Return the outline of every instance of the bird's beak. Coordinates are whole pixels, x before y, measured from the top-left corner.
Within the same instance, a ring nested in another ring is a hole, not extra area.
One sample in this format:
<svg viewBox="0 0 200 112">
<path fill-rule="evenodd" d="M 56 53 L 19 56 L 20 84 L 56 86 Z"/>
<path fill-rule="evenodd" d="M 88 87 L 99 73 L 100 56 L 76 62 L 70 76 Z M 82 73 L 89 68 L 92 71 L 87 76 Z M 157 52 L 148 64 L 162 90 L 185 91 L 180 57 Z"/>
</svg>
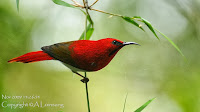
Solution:
<svg viewBox="0 0 200 112">
<path fill-rule="evenodd" d="M 135 42 L 123 42 L 123 46 L 128 45 L 134 44 L 135 45 L 139 45 L 139 46 L 141 45 Z"/>
</svg>

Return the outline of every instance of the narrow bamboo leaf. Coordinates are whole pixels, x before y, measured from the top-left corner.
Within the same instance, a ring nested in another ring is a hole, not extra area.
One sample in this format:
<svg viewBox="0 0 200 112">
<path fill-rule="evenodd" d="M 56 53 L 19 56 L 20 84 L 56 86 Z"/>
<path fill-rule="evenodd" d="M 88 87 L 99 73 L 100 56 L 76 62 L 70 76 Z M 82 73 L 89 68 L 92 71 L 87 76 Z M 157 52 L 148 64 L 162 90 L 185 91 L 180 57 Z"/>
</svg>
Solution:
<svg viewBox="0 0 200 112">
<path fill-rule="evenodd" d="M 88 14 L 87 17 L 88 22 L 89 20 L 89 25 L 87 27 L 86 32 L 87 30 L 86 34 L 86 38 L 84 39 L 89 40 L 90 39 L 94 31 L 93 24 L 93 22 L 90 16 Z M 84 31 L 83 34 L 85 33 Z M 85 36 L 84 34 L 83 37 Z"/>
<path fill-rule="evenodd" d="M 186 58 L 178 46 L 169 38 L 161 32 L 159 30 L 155 29 L 157 31 L 170 42 L 175 48 L 185 59 L 186 61 L 187 59 Z"/>
<path fill-rule="evenodd" d="M 66 7 L 77 8 L 72 5 L 61 0 L 51 0 L 56 4 L 61 5 Z"/>
<path fill-rule="evenodd" d="M 152 99 L 148 101 L 136 110 L 133 112 L 140 112 L 153 101 L 155 98 Z"/>
<path fill-rule="evenodd" d="M 87 18 L 91 25 L 93 26 L 93 22 L 90 16 L 88 14 Z"/>
<path fill-rule="evenodd" d="M 88 22 L 89 20 L 89 25 L 87 27 L 87 32 L 86 36 L 87 34 L 86 40 L 89 40 L 90 39 L 92 34 L 93 34 L 94 30 L 93 26 L 93 22 L 91 18 L 89 17 L 91 16 L 87 16 Z M 81 35 L 79 39 L 80 40 L 84 39 L 85 30 Z M 86 14 L 83 10 L 82 12 L 85 14 Z"/>
<path fill-rule="evenodd" d="M 84 30 L 79 39 L 80 40 L 84 39 L 85 30 Z M 87 33 L 88 31 L 92 26 L 90 23 L 87 27 Z"/>
<path fill-rule="evenodd" d="M 144 24 L 145 22 L 145 24 L 152 32 L 157 38 L 159 41 L 159 38 L 154 30 L 154 29 L 150 22 L 139 16 L 135 16 L 131 19 L 135 19 L 136 18 L 141 19 Z"/>
<path fill-rule="evenodd" d="M 130 19 L 135 19 L 136 18 L 141 19 L 143 23 L 145 23 L 149 29 L 153 32 L 155 36 L 159 39 L 159 38 L 155 32 L 155 29 L 157 31 L 165 38 L 172 44 L 179 53 L 183 56 L 186 61 L 187 61 L 186 57 L 184 55 L 177 45 L 169 38 L 161 32 L 152 26 L 150 22 L 149 22 L 143 18 L 139 16 L 135 16 Z"/>
<path fill-rule="evenodd" d="M 83 40 L 84 38 L 84 32 L 83 32 L 80 37 L 79 40 Z"/>
<path fill-rule="evenodd" d="M 126 102 L 128 94 L 127 92 L 124 103 L 123 112 L 125 112 L 126 104 Z"/>
<path fill-rule="evenodd" d="M 139 24 L 129 17 L 125 16 L 122 16 L 123 19 L 128 22 L 133 24 L 144 31 L 144 29 L 142 27 L 141 28 Z"/>
<path fill-rule="evenodd" d="M 169 38 L 161 32 L 155 28 L 153 28 L 153 27 L 150 22 L 149 22 L 143 18 L 142 18 L 139 16 L 135 16 L 131 19 L 137 18 L 142 19 L 142 22 L 144 22 L 154 34 L 154 35 L 159 39 L 156 33 L 155 33 L 154 29 L 159 32 L 162 36 L 168 40 L 175 48 L 184 58 L 187 62 L 187 60 L 186 57 L 184 55 L 177 45 Z"/>
<path fill-rule="evenodd" d="M 139 16 L 135 16 L 131 19 L 137 18 L 141 19 L 141 17 Z"/>
<path fill-rule="evenodd" d="M 17 10 L 19 13 L 19 0 L 16 0 Z"/>
<path fill-rule="evenodd" d="M 146 20 L 143 18 L 142 19 L 142 20 L 152 32 L 157 38 L 159 41 L 159 38 L 154 30 L 154 29 L 151 24 L 151 23 Z"/>
<path fill-rule="evenodd" d="M 93 27 L 94 22 L 93 21 L 89 15 L 87 15 L 87 18 L 90 23 L 92 26 Z M 80 9 L 85 15 L 86 15 L 86 12 Z"/>
<path fill-rule="evenodd" d="M 89 15 L 87 15 L 87 18 L 91 25 L 93 26 L 94 22 L 93 24 L 93 21 Z M 86 15 L 86 12 L 82 10 L 81 11 Z"/>
<path fill-rule="evenodd" d="M 91 29 L 87 30 L 87 35 L 86 40 L 89 40 L 90 39 L 92 34 L 93 34 L 94 28 L 89 28 Z"/>
</svg>

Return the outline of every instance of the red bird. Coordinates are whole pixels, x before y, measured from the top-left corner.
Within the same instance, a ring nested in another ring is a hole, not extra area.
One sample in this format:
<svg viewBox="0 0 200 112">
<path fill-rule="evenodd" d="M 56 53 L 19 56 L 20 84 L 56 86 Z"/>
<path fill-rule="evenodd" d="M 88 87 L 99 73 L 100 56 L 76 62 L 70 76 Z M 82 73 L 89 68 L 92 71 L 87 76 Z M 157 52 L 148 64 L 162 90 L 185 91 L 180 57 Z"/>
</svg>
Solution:
<svg viewBox="0 0 200 112">
<path fill-rule="evenodd" d="M 138 45 L 140 45 L 134 42 L 123 42 L 119 40 L 111 38 L 107 38 L 105 39 L 101 39 L 96 41 L 90 40 L 81 40 L 66 42 L 58 43 L 53 45 L 41 47 L 42 51 L 38 51 L 27 53 L 21 56 L 12 59 L 8 61 L 9 63 L 16 62 L 28 63 L 46 60 L 58 60 L 60 61 L 69 68 L 75 73 L 84 78 L 80 81 L 84 82 L 88 82 L 90 80 L 89 79 L 79 74 L 78 71 L 89 72 L 93 71 L 97 71 L 105 67 L 113 58 L 119 50 L 123 47 L 127 45 L 133 44 Z"/>
</svg>

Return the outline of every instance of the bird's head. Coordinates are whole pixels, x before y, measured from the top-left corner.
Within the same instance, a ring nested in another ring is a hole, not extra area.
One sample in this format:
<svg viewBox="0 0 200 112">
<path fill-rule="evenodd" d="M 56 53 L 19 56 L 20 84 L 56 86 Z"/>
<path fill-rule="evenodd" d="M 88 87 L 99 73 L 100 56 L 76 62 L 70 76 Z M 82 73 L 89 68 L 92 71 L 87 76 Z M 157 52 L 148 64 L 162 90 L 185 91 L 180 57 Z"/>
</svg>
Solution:
<svg viewBox="0 0 200 112">
<path fill-rule="evenodd" d="M 98 40 L 102 42 L 102 47 L 103 45 L 108 52 L 109 52 L 109 56 L 113 56 L 123 47 L 127 45 L 140 45 L 138 43 L 134 42 L 123 42 L 117 39 L 109 38 L 104 39 Z"/>
</svg>

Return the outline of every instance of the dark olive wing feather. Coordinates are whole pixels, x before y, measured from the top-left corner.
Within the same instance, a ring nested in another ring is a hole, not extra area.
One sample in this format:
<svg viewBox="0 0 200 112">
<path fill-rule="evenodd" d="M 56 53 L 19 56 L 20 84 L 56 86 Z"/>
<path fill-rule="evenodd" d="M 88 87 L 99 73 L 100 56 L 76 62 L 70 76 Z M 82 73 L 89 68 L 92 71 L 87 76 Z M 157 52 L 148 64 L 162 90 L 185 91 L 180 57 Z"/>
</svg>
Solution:
<svg viewBox="0 0 200 112">
<path fill-rule="evenodd" d="M 58 43 L 53 45 L 47 46 L 42 47 L 41 49 L 46 53 L 55 59 L 67 64 L 68 64 L 77 68 L 78 68 L 78 65 L 73 61 L 71 56 L 70 53 L 69 46 L 72 42 L 73 44 L 73 41 L 69 42 Z"/>
</svg>

